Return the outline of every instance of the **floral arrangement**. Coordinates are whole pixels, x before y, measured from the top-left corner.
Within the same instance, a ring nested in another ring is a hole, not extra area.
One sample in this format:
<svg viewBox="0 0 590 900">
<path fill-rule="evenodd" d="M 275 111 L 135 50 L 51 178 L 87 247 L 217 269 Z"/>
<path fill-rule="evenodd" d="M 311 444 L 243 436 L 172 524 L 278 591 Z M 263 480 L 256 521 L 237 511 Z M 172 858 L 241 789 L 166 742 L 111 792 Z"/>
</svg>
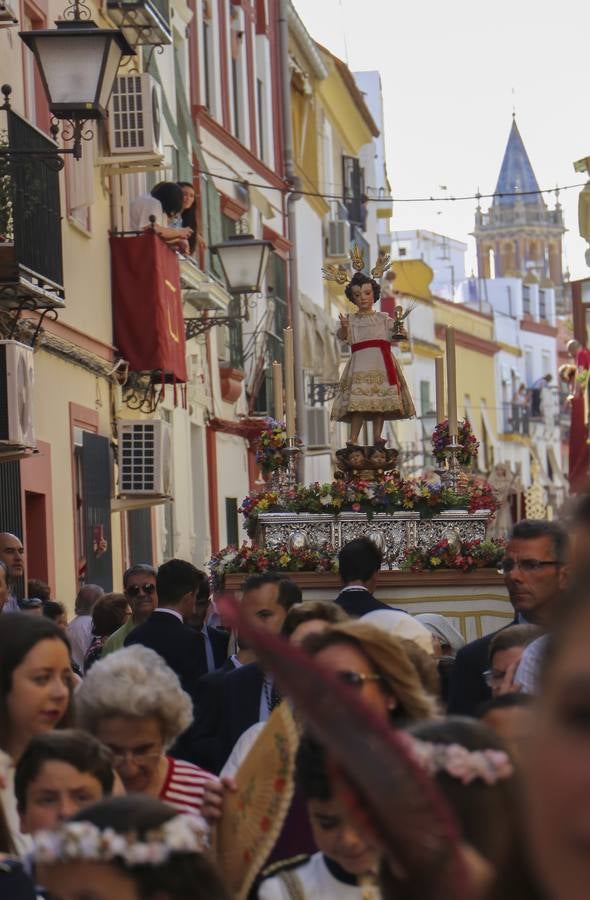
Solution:
<svg viewBox="0 0 590 900">
<path fill-rule="evenodd" d="M 465 509 L 471 512 L 488 508 L 493 514 L 499 506 L 490 484 L 482 479 L 468 478 L 458 494 L 442 485 L 440 481 L 420 479 L 406 481 L 393 478 L 387 478 L 378 482 L 336 480 L 331 483 L 321 484 L 317 482 L 308 486 L 300 484 L 280 493 L 273 491 L 252 492 L 241 504 L 240 511 L 244 516 L 248 533 L 253 536 L 258 515 L 263 512 L 321 512 L 336 514 L 344 511 L 365 512 L 370 519 L 375 513 L 390 513 L 404 511 L 420 512 L 423 517 L 429 517 L 445 510 L 456 509 Z"/>
<path fill-rule="evenodd" d="M 496 568 L 504 555 L 505 541 L 495 539 L 452 542 L 447 539 L 442 539 L 431 547 L 424 550 L 417 548 L 408 549 L 400 567 L 402 570 L 416 572 L 418 571 L 448 569 L 471 571 L 478 568 Z"/>
<path fill-rule="evenodd" d="M 459 464 L 463 466 L 468 466 L 477 456 L 479 448 L 479 442 L 472 430 L 469 420 L 458 420 L 458 441 L 460 448 L 457 457 Z M 444 463 L 446 456 L 446 452 L 450 442 L 450 436 L 448 424 L 448 420 L 444 420 L 437 424 L 433 432 L 432 441 L 433 455 L 439 464 Z"/>
<path fill-rule="evenodd" d="M 234 573 L 249 574 L 256 574 L 267 571 L 286 572 L 304 571 L 315 572 L 337 572 L 337 552 L 327 544 L 320 549 L 300 548 L 289 549 L 284 543 L 273 548 L 244 545 L 239 548 L 230 546 L 223 549 L 209 561 L 208 566 L 214 590 L 222 587 L 225 575 Z"/>
<path fill-rule="evenodd" d="M 53 863 L 61 861 L 80 860 L 103 862 L 120 860 L 127 866 L 160 865 L 167 862 L 174 853 L 203 853 L 209 848 L 209 829 L 204 819 L 194 814 L 182 814 L 174 817 L 149 833 L 142 839 L 132 832 L 123 835 L 111 828 L 101 829 L 92 823 L 83 821 L 67 822 L 57 831 L 39 831 L 34 838 L 34 856 L 37 863 Z"/>
<path fill-rule="evenodd" d="M 256 461 L 265 477 L 272 473 L 287 467 L 287 458 L 285 452 L 287 445 L 287 436 L 284 424 L 269 417 L 264 420 L 264 425 L 256 441 Z M 301 446 L 301 441 L 296 439 L 297 446 Z"/>
</svg>

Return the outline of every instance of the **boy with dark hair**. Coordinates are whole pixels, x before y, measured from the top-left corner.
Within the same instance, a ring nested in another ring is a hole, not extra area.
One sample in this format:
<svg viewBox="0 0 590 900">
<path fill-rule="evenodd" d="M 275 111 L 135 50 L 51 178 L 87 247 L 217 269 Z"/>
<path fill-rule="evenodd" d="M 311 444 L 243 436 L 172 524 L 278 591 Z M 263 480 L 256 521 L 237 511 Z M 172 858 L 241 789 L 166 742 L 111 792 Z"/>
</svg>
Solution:
<svg viewBox="0 0 590 900">
<path fill-rule="evenodd" d="M 368 885 L 375 885 L 379 858 L 378 851 L 350 820 L 350 813 L 330 781 L 323 748 L 312 739 L 304 735 L 297 753 L 295 778 L 297 787 L 305 799 L 313 836 L 319 851 L 309 857 L 298 857 L 272 866 L 264 873 L 266 877 L 258 889 L 258 900 L 288 900 L 292 897 L 309 898 L 347 898 L 351 900 L 365 898 Z M 373 891 L 370 896 L 381 896 Z"/>
<path fill-rule="evenodd" d="M 80 810 L 111 794 L 114 780 L 110 753 L 103 745 L 88 733 L 75 729 L 50 731 L 36 736 L 31 740 L 17 764 L 15 775 L 15 792 L 22 833 L 32 834 L 40 830 L 57 828 L 61 823 Z"/>
</svg>

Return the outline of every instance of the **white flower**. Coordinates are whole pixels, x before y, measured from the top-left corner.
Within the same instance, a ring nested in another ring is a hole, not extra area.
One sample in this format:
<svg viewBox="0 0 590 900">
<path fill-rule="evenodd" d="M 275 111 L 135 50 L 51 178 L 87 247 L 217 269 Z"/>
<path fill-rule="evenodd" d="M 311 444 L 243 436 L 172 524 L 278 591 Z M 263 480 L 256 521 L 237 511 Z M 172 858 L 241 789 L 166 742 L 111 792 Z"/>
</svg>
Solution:
<svg viewBox="0 0 590 900">
<path fill-rule="evenodd" d="M 320 499 L 320 504 L 324 506 L 330 506 L 332 503 L 332 497 L 328 496 L 322 496 Z"/>
</svg>

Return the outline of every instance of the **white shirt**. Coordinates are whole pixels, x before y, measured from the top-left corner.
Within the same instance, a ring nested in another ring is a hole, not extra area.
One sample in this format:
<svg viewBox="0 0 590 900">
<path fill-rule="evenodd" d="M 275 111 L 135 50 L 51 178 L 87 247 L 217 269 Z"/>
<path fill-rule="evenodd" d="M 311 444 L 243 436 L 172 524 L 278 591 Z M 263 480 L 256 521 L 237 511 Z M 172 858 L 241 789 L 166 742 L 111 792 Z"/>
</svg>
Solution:
<svg viewBox="0 0 590 900">
<path fill-rule="evenodd" d="M 163 227 L 167 226 L 167 222 L 162 205 L 158 199 L 147 193 L 137 196 L 130 204 L 130 229 L 133 231 L 140 231 L 150 225 L 150 217 L 152 214 L 155 218 L 155 224 Z"/>
<path fill-rule="evenodd" d="M 16 797 L 14 791 L 15 767 L 9 755 L 0 750 L 0 773 L 5 786 L 0 788 L 0 801 L 15 849 L 20 858 L 33 850 L 33 844 L 31 836 L 20 831 L 20 819 L 17 809 Z"/>
<path fill-rule="evenodd" d="M 254 724 L 244 731 L 235 744 L 227 760 L 220 773 L 220 778 L 227 777 L 234 777 L 242 765 L 259 735 L 265 726 L 265 722 L 260 721 Z"/>
<path fill-rule="evenodd" d="M 92 615 L 77 615 L 70 623 L 67 627 L 67 635 L 69 639 L 71 647 L 73 661 L 78 665 L 80 671 L 84 672 L 84 660 L 92 639 Z"/>
<path fill-rule="evenodd" d="M 1 611 L 6 613 L 13 612 L 21 612 L 20 607 L 17 599 L 14 593 L 10 592 L 7 599 L 6 603 Z"/>
<path fill-rule="evenodd" d="M 176 617 L 180 622 L 184 624 L 184 620 L 181 614 L 176 609 L 164 607 L 157 607 L 153 612 L 157 612 L 170 614 Z"/>
<path fill-rule="evenodd" d="M 307 861 L 282 873 L 269 877 L 262 882 L 258 890 L 258 900 L 292 900 L 296 897 L 302 900 L 350 900 L 380 900 L 382 894 L 377 886 L 360 887 L 348 884 L 334 877 L 326 865 L 323 854 L 317 852 Z M 291 890 L 288 883 L 290 877 L 299 888 L 298 892 Z"/>
</svg>

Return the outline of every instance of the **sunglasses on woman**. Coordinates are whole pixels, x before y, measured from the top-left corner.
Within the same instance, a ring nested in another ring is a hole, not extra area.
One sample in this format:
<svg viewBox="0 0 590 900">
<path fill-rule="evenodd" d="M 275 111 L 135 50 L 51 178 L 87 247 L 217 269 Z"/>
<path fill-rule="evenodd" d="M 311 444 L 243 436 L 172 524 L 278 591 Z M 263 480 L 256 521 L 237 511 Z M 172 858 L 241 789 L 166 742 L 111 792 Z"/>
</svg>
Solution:
<svg viewBox="0 0 590 900">
<path fill-rule="evenodd" d="M 347 684 L 358 689 L 362 688 L 365 682 L 376 682 L 381 681 L 381 676 L 378 674 L 370 674 L 357 672 L 355 671 L 344 670 L 337 672 L 338 678 L 346 684 Z"/>
</svg>

